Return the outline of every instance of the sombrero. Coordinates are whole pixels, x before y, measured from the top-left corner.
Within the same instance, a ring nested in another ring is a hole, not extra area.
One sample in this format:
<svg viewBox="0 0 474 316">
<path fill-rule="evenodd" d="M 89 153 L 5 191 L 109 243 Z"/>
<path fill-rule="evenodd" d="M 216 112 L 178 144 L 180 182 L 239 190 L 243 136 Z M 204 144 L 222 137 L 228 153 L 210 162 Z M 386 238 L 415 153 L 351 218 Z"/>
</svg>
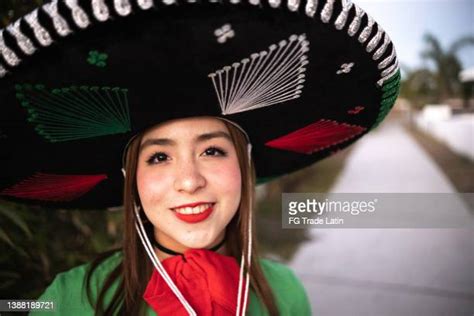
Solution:
<svg viewBox="0 0 474 316">
<path fill-rule="evenodd" d="M 33 11 L 0 31 L 0 198 L 64 208 L 98 208 L 122 205 L 122 152 L 129 139 L 146 128 L 171 119 L 198 116 L 213 116 L 230 120 L 244 129 L 250 138 L 258 180 L 264 181 L 308 166 L 350 145 L 378 125 L 392 108 L 399 91 L 400 74 L 394 46 L 385 31 L 355 3 L 339 0 L 192 1 L 156 0 L 54 0 Z"/>
</svg>

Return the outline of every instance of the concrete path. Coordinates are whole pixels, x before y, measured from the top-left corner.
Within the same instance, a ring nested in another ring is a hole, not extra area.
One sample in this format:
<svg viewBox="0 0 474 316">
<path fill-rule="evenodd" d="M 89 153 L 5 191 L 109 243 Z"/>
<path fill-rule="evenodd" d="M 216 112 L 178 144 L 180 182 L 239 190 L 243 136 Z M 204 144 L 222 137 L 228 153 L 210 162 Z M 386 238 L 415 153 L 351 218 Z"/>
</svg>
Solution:
<svg viewBox="0 0 474 316">
<path fill-rule="evenodd" d="M 302 246 L 290 264 L 303 281 L 311 300 L 314 315 L 413 315 L 417 316 L 452 315 L 474 316 L 474 230 L 450 229 L 309 229 L 312 240 Z M 377 130 L 358 142 L 332 192 L 394 192 L 398 193 L 413 192 L 455 192 L 454 188 L 430 158 L 396 121 L 388 121 Z"/>
</svg>

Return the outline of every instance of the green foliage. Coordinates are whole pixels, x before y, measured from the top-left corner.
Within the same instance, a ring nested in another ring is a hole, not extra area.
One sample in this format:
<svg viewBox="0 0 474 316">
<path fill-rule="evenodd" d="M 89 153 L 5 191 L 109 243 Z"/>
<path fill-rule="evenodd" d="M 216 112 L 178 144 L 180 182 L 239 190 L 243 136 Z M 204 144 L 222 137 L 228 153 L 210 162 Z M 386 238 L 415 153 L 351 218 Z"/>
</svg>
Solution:
<svg viewBox="0 0 474 316">
<path fill-rule="evenodd" d="M 433 72 L 428 69 L 419 69 L 408 73 L 405 79 L 403 80 L 401 85 L 400 96 L 410 100 L 413 105 L 417 108 L 420 108 L 429 103 L 436 103 L 441 97 L 439 92 L 437 76 L 435 72 Z"/>
<path fill-rule="evenodd" d="M 53 279 L 57 273 L 91 260 L 99 253 L 111 248 L 120 246 L 122 231 L 122 212 L 110 212 L 103 210 L 84 211 L 80 210 L 56 210 L 37 207 L 29 207 L 22 205 L 8 202 L 0 201 L 0 298 L 36 298 Z"/>
<path fill-rule="evenodd" d="M 459 97 L 461 94 L 461 85 L 459 77 L 459 74 L 462 69 L 462 66 L 458 56 L 460 50 L 466 47 L 474 45 L 474 36 L 469 36 L 463 37 L 455 41 L 446 49 L 442 47 L 438 39 L 432 34 L 426 34 L 424 37 L 426 47 L 421 56 L 426 60 L 433 62 L 436 70 L 433 76 L 433 78 L 436 83 L 436 88 L 440 99 Z"/>
<path fill-rule="evenodd" d="M 458 55 L 460 50 L 466 47 L 474 45 L 474 36 L 469 36 L 463 37 L 455 41 L 447 48 L 443 48 L 437 38 L 432 34 L 427 34 L 424 36 L 425 48 L 421 55 L 424 60 L 432 63 L 432 70 L 426 67 L 415 69 L 410 69 L 402 65 L 405 74 L 404 79 L 401 84 L 400 96 L 409 100 L 416 108 L 420 108 L 429 103 L 439 103 L 449 98 L 461 97 L 462 93 L 462 85 L 459 78 L 459 73 L 462 68 Z"/>
<path fill-rule="evenodd" d="M 329 192 L 344 168 L 345 162 L 352 148 L 346 148 L 331 156 L 330 159 L 325 159 L 311 166 L 298 171 L 294 173 L 283 176 L 273 181 L 264 184 L 265 193 L 265 197 L 258 202 L 255 216 L 257 237 L 261 252 L 267 256 L 277 257 L 284 261 L 290 260 L 304 242 L 310 239 L 307 229 L 282 229 L 281 214 L 281 193 L 289 192 L 296 193 L 309 193 L 307 192 L 324 193 Z"/>
</svg>

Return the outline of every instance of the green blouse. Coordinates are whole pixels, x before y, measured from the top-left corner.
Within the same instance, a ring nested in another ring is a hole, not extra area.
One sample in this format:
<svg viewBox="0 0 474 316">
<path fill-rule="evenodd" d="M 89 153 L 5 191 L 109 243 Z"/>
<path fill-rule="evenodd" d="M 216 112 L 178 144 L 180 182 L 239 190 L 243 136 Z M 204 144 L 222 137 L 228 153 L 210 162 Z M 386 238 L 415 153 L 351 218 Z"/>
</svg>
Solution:
<svg viewBox="0 0 474 316">
<path fill-rule="evenodd" d="M 62 273 L 58 274 L 52 283 L 38 299 L 42 301 L 53 301 L 55 305 L 55 312 L 31 312 L 30 315 L 43 315 L 47 316 L 56 315 L 81 316 L 94 315 L 94 310 L 90 305 L 87 299 L 85 285 L 84 281 L 87 270 L 89 264 L 85 264 Z M 303 286 L 291 270 L 284 265 L 267 259 L 262 259 L 260 262 L 264 273 L 272 289 L 281 315 L 289 315 L 306 316 L 311 315 L 311 309 L 307 295 Z M 92 296 L 95 300 L 100 289 L 100 285 L 104 282 L 109 273 L 117 266 L 122 259 L 122 252 L 117 252 L 101 263 L 94 272 L 91 278 L 92 290 Z M 250 291 L 248 311 L 247 309 L 247 315 L 268 315 L 268 314 L 253 291 Z M 155 315 L 155 312 L 147 306 L 146 315 Z M 106 302 L 112 298 L 113 291 L 108 291 L 109 296 L 106 296 Z M 113 287 L 114 291 L 118 284 L 117 281 Z"/>
</svg>

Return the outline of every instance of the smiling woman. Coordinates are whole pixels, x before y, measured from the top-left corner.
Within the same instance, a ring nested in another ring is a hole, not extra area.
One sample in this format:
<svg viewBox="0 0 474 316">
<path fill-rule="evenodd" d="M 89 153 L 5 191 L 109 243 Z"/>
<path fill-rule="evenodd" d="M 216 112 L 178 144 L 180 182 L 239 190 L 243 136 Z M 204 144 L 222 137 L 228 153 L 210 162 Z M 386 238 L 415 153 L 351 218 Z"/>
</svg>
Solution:
<svg viewBox="0 0 474 316">
<path fill-rule="evenodd" d="M 236 315 L 239 304 L 248 315 L 311 315 L 311 310 L 305 290 L 291 270 L 279 263 L 261 258 L 258 252 L 255 231 L 248 230 L 253 221 L 255 185 L 255 173 L 249 150 L 248 138 L 235 124 L 223 119 L 208 117 L 196 117 L 168 121 L 157 125 L 134 137 L 126 149 L 124 173 L 126 177 L 124 194 L 125 216 L 125 230 L 123 252 L 101 256 L 91 264 L 78 267 L 59 275 L 39 300 L 59 300 L 59 311 L 66 313 L 109 315 L 124 314 L 128 315 L 151 314 L 155 312 L 159 315 L 187 315 L 185 304 L 189 304 L 197 315 Z M 153 266 L 152 261 L 143 261 L 147 248 L 141 246 L 141 238 L 150 239 L 154 245 L 152 257 L 156 257 L 166 272 L 161 275 Z M 249 252 L 252 258 L 243 265 L 250 287 L 249 298 L 241 296 L 243 270 L 239 273 L 238 261 Z M 144 226 L 145 236 L 141 236 L 134 223 L 135 210 Z M 86 289 L 90 305 L 83 297 L 84 293 L 73 285 L 86 279 Z M 182 296 L 182 300 L 173 293 L 173 285 L 167 284 L 165 273 L 178 288 Z M 148 305 L 136 304 L 143 299 Z M 96 284 L 104 284 L 98 291 Z"/>
<path fill-rule="evenodd" d="M 357 5 L 345 0 L 234 0 L 228 1 L 202 0 L 53 0 L 0 30 L 0 128 L 4 137 L 0 138 L 0 196 L 7 199 L 52 207 L 94 209 L 124 206 L 124 235 L 121 249 L 105 254 L 93 262 L 59 274 L 40 299 L 56 302 L 56 311 L 61 315 L 213 315 L 311 315 L 311 310 L 305 290 L 292 271 L 284 265 L 262 258 L 258 252 L 254 221 L 255 182 L 265 182 L 308 166 L 352 144 L 380 123 L 391 109 L 398 95 L 400 75 L 395 49 L 389 37 L 379 25 Z"/>
<path fill-rule="evenodd" d="M 155 240 L 161 244 L 169 245 L 181 252 L 189 248 L 204 248 L 217 244 L 224 239 L 225 228 L 237 211 L 240 202 L 242 181 L 237 153 L 229 133 L 223 121 L 210 118 L 196 118 L 167 122 L 143 134 L 137 169 L 137 187 L 144 212 L 155 228 Z"/>
<path fill-rule="evenodd" d="M 186 293 L 198 315 L 216 315 L 235 314 L 236 310 L 239 284 L 239 269 L 237 263 L 244 252 L 245 242 L 255 238 L 255 230 L 249 235 L 249 226 L 252 219 L 255 173 L 248 151 L 249 145 L 245 135 L 234 125 L 225 120 L 208 117 L 174 120 L 160 124 L 135 137 L 129 146 L 125 163 L 127 177 L 125 193 L 126 223 L 133 223 L 133 209 L 136 202 L 132 192 L 137 192 L 139 199 L 140 216 L 144 219 L 146 230 L 150 232 L 156 246 L 154 250 L 160 261 L 167 258 L 163 263 L 168 265 L 167 272 L 175 273 L 171 277 Z M 309 305 L 303 287 L 290 271 L 282 265 L 266 260 L 260 261 L 255 242 L 251 245 L 252 261 L 244 267 L 249 273 L 251 286 L 253 290 L 248 308 L 252 315 L 261 315 L 265 307 L 271 316 L 279 314 L 277 305 L 280 305 L 280 312 L 293 310 L 309 314 Z M 144 298 L 160 314 L 165 314 L 173 307 L 174 313 L 184 308 L 174 299 L 160 306 L 158 298 L 171 291 L 154 270 L 152 278 L 157 284 L 148 283 L 146 290 L 144 286 L 149 278 L 146 274 L 136 284 L 132 284 L 134 271 L 130 270 L 130 282 L 125 291 L 134 299 L 129 302 L 134 307 L 135 297 L 145 290 Z M 138 245 L 130 245 L 130 254 L 125 246 L 125 263 L 128 255 L 132 267 L 141 265 L 141 259 L 145 254 L 143 248 Z M 277 284 L 278 296 L 277 302 L 266 279 L 263 269 L 270 275 L 279 275 L 278 279 L 272 280 Z M 138 243 L 137 233 L 132 224 L 127 226 L 125 242 L 132 240 Z M 290 296 L 281 292 L 284 283 L 298 290 Z M 206 306 L 203 295 L 208 295 L 213 307 Z M 299 298 L 300 305 L 293 305 L 294 294 Z M 192 249 L 211 249 L 215 251 L 197 251 Z M 149 262 L 149 271 L 153 266 Z M 131 293 L 135 287 L 138 291 Z M 180 257 L 174 256 L 185 253 Z M 261 304 L 255 295 L 260 298 Z"/>
</svg>

